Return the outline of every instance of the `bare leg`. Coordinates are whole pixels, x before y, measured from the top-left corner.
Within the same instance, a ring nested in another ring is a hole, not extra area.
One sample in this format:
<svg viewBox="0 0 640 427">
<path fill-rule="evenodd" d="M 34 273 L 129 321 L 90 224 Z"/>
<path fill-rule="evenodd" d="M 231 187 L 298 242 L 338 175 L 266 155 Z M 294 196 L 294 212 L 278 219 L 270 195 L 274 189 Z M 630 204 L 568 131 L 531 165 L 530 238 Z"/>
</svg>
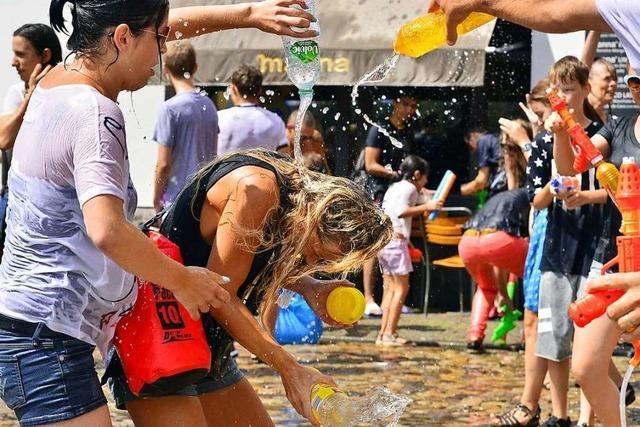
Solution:
<svg viewBox="0 0 640 427">
<path fill-rule="evenodd" d="M 536 356 L 537 328 L 537 314 L 525 309 L 524 317 L 525 339 L 525 383 L 523 392 L 521 402 L 535 413 L 538 407 L 540 397 L 548 365 L 547 360 Z"/>
<path fill-rule="evenodd" d="M 202 406 L 207 423 L 207 427 L 250 426 L 263 427 L 272 427 L 274 424 L 262 403 L 257 394 L 246 378 L 237 383 L 225 388 L 200 396 L 200 402 Z"/>
<path fill-rule="evenodd" d="M 111 427 L 112 425 L 108 407 L 105 405 L 88 413 L 70 420 L 51 424 L 42 425 L 41 427 L 49 426 L 62 427 L 84 427 L 88 426 L 103 427 Z"/>
<path fill-rule="evenodd" d="M 383 313 L 381 321 L 379 333 L 379 338 L 384 334 L 388 324 L 389 316 L 389 311 L 393 294 L 395 288 L 393 284 L 395 280 L 395 276 L 385 275 L 383 277 L 383 297 L 381 306 Z"/>
<path fill-rule="evenodd" d="M 403 305 L 409 290 L 409 275 L 404 275 L 402 276 L 396 276 L 393 284 L 394 288 L 393 296 L 390 304 L 389 313 L 389 319 L 387 325 L 387 331 L 384 333 L 392 334 L 396 334 L 398 325 L 402 310 Z"/>
<path fill-rule="evenodd" d="M 370 258 L 372 259 L 366 261 L 363 266 L 363 283 L 365 298 L 366 302 L 374 302 L 375 273 L 375 269 L 378 261 L 374 258 Z"/>
<path fill-rule="evenodd" d="M 559 362 L 548 360 L 548 369 L 551 382 L 551 392 L 553 411 L 553 415 L 559 418 L 567 418 L 568 414 L 568 391 L 569 375 L 571 363 L 571 358 L 567 358 Z"/>
<path fill-rule="evenodd" d="M 576 328 L 573 350 L 573 373 L 592 407 L 595 414 L 605 426 L 619 426 L 620 422 L 618 405 L 619 391 L 617 385 L 610 377 L 610 367 L 613 351 L 621 334 L 617 324 L 606 316 L 602 316 L 583 328 Z"/>
<path fill-rule="evenodd" d="M 586 424 L 588 426 L 592 426 L 594 423 L 594 416 L 593 411 L 589 402 L 585 395 L 583 390 L 580 390 L 580 410 L 578 422 L 578 425 Z"/>
<path fill-rule="evenodd" d="M 127 403 L 127 409 L 136 427 L 207 427 L 206 421 L 201 403 L 197 397 L 177 396 L 164 397 L 138 400 Z"/>
</svg>

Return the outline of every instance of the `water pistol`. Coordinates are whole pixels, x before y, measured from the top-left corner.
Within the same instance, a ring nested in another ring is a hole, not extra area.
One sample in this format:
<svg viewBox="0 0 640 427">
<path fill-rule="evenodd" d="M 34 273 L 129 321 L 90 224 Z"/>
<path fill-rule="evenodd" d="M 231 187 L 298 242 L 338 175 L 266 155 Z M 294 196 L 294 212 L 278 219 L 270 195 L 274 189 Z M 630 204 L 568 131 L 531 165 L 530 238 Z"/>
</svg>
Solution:
<svg viewBox="0 0 640 427">
<path fill-rule="evenodd" d="M 618 184 L 618 172 L 614 165 L 610 163 L 604 162 L 602 154 L 595 146 L 586 132 L 583 127 L 576 122 L 570 112 L 565 102 L 559 95 L 557 89 L 547 89 L 547 95 L 553 110 L 559 114 L 567 126 L 570 137 L 571 144 L 575 154 L 575 158 L 573 167 L 577 172 L 582 173 L 588 169 L 590 163 L 596 167 L 596 176 L 602 188 L 606 189 L 613 200 Z"/>
<path fill-rule="evenodd" d="M 522 317 L 522 313 L 518 310 L 511 310 L 507 304 L 501 305 L 501 310 L 504 314 L 501 319 L 499 324 L 494 331 L 491 339 L 494 343 L 505 339 L 506 335 L 512 330 L 516 328 L 517 321 Z M 507 286 L 507 293 L 509 298 L 512 302 L 515 301 L 515 292 L 517 285 L 517 277 L 511 273 Z"/>
<path fill-rule="evenodd" d="M 580 185 L 577 178 L 557 175 L 551 179 L 550 184 L 550 189 L 552 194 L 556 195 L 566 193 L 570 193 L 576 191 Z"/>
<path fill-rule="evenodd" d="M 605 274 L 611 267 L 618 265 L 620 272 L 635 272 L 640 271 L 640 169 L 633 157 L 627 157 L 623 161 L 620 171 L 620 184 L 617 189 L 616 196 L 617 205 L 622 215 L 622 225 L 620 229 L 622 236 L 617 237 L 616 242 L 618 254 L 601 268 L 601 274 Z M 608 306 L 623 295 L 625 291 L 615 290 L 613 291 L 602 291 L 591 293 L 585 297 L 571 304 L 569 311 L 570 316 L 579 327 L 583 327 L 604 314 Z M 634 366 L 640 365 L 640 342 L 634 342 L 634 357 L 630 363 Z"/>
<path fill-rule="evenodd" d="M 447 170 L 440 183 L 434 195 L 434 200 L 445 202 L 454 184 L 457 177 L 451 170 Z M 429 216 L 428 219 L 432 221 L 436 219 L 438 215 L 438 211 L 432 211 Z"/>
</svg>

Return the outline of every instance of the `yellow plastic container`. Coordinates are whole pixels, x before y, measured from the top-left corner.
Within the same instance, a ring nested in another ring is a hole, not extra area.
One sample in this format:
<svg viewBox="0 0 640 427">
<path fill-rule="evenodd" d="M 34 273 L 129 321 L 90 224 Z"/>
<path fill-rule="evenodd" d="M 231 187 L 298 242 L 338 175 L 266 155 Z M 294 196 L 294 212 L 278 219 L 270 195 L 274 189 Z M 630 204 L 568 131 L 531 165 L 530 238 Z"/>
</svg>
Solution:
<svg viewBox="0 0 640 427">
<path fill-rule="evenodd" d="M 394 49 L 396 53 L 415 58 L 420 57 L 444 45 L 447 40 L 446 36 L 445 15 L 441 8 L 436 11 L 431 12 L 404 25 L 400 30 L 394 44 Z M 457 30 L 458 35 L 463 35 L 495 19 L 493 16 L 483 13 L 473 12 L 463 22 L 458 25 Z"/>
<path fill-rule="evenodd" d="M 350 324 L 357 322 L 362 318 L 365 308 L 365 299 L 363 294 L 357 289 L 349 287 L 338 287 L 329 294 L 327 301 L 327 311 L 330 317 L 339 323 Z"/>
<path fill-rule="evenodd" d="M 312 414 L 317 421 L 324 427 L 345 427 L 353 425 L 352 421 L 355 416 L 353 409 L 350 404 L 349 397 L 344 393 L 328 385 L 322 384 L 316 384 L 313 388 L 311 394 L 311 404 Z"/>
</svg>

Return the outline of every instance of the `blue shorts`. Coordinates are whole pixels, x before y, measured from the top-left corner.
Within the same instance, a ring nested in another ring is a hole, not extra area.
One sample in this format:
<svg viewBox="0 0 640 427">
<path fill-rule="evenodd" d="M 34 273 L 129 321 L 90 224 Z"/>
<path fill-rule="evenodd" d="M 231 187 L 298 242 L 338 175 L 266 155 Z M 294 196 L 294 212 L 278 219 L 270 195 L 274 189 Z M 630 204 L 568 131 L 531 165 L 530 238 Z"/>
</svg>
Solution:
<svg viewBox="0 0 640 427">
<path fill-rule="evenodd" d="M 182 389 L 170 394 L 170 396 L 184 396 L 195 397 L 222 389 L 232 385 L 238 382 L 244 378 L 244 374 L 238 367 L 234 359 L 228 354 L 228 361 L 220 374 L 210 372 L 208 376 Z M 131 391 L 128 385 L 120 364 L 120 360 L 113 360 L 110 365 L 118 365 L 117 367 L 111 366 L 110 369 L 113 372 L 108 376 L 108 380 L 117 408 L 122 410 L 126 409 L 126 403 L 132 401 L 142 399 L 134 395 Z"/>
<path fill-rule="evenodd" d="M 51 331 L 43 325 L 24 322 L 0 316 L 0 383 L 4 385 L 0 390 L 0 397 L 14 413 L 22 426 L 31 426 L 54 423 L 72 419 L 90 412 L 107 404 L 95 369 L 93 356 L 94 346 L 69 336 Z"/>
<path fill-rule="evenodd" d="M 547 208 L 536 213 L 534 220 L 530 239 L 528 252 L 525 264 L 525 269 L 523 282 L 524 296 L 525 301 L 524 308 L 534 313 L 538 313 L 539 296 L 539 292 L 541 277 L 540 266 L 543 250 L 547 224 Z"/>
</svg>

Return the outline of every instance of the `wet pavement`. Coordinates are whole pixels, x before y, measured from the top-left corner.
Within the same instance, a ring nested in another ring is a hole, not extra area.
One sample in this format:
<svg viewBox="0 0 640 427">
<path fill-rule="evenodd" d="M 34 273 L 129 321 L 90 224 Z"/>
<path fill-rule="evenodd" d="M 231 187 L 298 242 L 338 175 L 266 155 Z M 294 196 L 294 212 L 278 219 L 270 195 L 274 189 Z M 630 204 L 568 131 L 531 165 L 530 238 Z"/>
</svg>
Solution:
<svg viewBox="0 0 640 427">
<path fill-rule="evenodd" d="M 401 321 L 404 336 L 417 341 L 418 345 L 406 347 L 381 347 L 373 345 L 378 319 L 366 319 L 352 331 L 332 331 L 324 334 L 322 344 L 315 346 L 292 346 L 288 347 L 303 363 L 313 366 L 330 375 L 349 393 L 355 396 L 362 395 L 371 387 L 385 385 L 394 392 L 408 395 L 414 400 L 400 421 L 400 426 L 485 426 L 492 414 L 501 412 L 517 403 L 523 382 L 523 356 L 522 352 L 490 349 L 484 354 L 470 354 L 463 349 L 467 314 L 450 313 L 431 315 L 427 318 L 421 315 L 404 316 Z M 247 353 L 240 352 L 239 363 L 263 400 L 277 426 L 307 426 L 287 402 L 281 382 L 273 370 L 251 359 Z M 116 427 L 133 426 L 125 412 L 112 409 L 112 419 Z M 0 427 L 17 425 L 5 406 L 0 403 Z M 571 419 L 577 419 L 578 389 L 572 386 L 570 391 Z M 632 406 L 629 412 L 631 426 L 640 423 L 640 406 Z M 551 407 L 549 392 L 544 390 L 541 403 L 545 415 Z M 519 342 L 519 334 L 517 329 L 508 340 L 513 344 Z M 621 368 L 626 362 L 626 358 L 616 357 L 615 361 Z M 490 329 L 498 323 L 491 322 Z"/>
</svg>

